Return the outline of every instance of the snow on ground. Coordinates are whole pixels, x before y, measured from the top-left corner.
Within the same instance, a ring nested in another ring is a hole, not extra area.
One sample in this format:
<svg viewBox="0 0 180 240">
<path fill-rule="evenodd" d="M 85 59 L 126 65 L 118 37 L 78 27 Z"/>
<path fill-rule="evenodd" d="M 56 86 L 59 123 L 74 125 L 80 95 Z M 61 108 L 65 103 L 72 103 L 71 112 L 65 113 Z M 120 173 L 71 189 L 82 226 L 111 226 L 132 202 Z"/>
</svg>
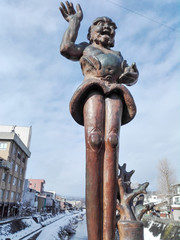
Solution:
<svg viewBox="0 0 180 240">
<path fill-rule="evenodd" d="M 61 218 L 62 218 L 67 215 L 68 217 L 69 215 L 72 216 L 72 213 L 71 213 L 67 211 L 64 216 L 64 214 L 59 214 L 53 217 L 50 217 L 45 220 L 42 222 L 41 223 L 42 226 L 45 226 Z M 73 214 L 76 214 L 76 212 L 73 212 Z"/>
<path fill-rule="evenodd" d="M 161 234 L 157 235 L 159 236 L 154 236 L 152 232 L 153 231 L 148 230 L 152 227 L 152 225 L 155 223 L 152 221 L 149 226 L 150 227 L 146 228 L 144 226 L 144 240 L 160 240 Z M 159 227 L 157 226 L 161 227 L 161 224 L 156 223 L 156 227 Z"/>
<path fill-rule="evenodd" d="M 18 240 L 24 236 L 25 235 L 29 234 L 29 233 L 34 231 L 42 227 L 41 224 L 37 224 L 33 219 L 29 218 L 30 219 L 25 219 L 21 220 L 23 224 L 25 224 L 27 227 L 24 229 L 20 231 L 13 233 L 13 234 L 9 232 L 11 228 L 10 224 L 12 223 L 3 224 L 1 229 L 1 233 L 0 240 L 5 240 L 6 238 L 10 238 L 12 240 Z"/>
<path fill-rule="evenodd" d="M 58 234 L 62 228 L 63 228 L 69 224 L 71 219 L 72 219 L 72 215 L 70 216 L 66 216 L 63 218 L 49 225 L 44 229 L 43 229 L 41 233 L 38 237 L 37 240 L 58 240 L 60 239 L 58 235 Z M 74 218 L 74 215 L 73 216 Z"/>
<path fill-rule="evenodd" d="M 160 240 L 160 235 L 159 235 L 155 237 L 153 236 L 152 232 L 150 232 L 148 228 L 144 228 L 144 240 Z"/>
<path fill-rule="evenodd" d="M 18 240 L 24 236 L 33 232 L 38 229 L 42 229 L 42 232 L 37 239 L 40 240 L 54 240 L 59 239 L 58 234 L 59 231 L 69 224 L 72 219 L 76 216 L 80 214 L 79 212 L 75 212 L 71 213 L 67 212 L 64 214 L 60 214 L 52 218 L 49 218 L 44 221 L 40 224 L 41 223 L 36 223 L 32 218 L 26 219 L 21 220 L 24 225 L 26 225 L 26 228 L 21 230 L 14 233 L 10 233 L 11 226 L 9 225 L 12 223 L 8 223 L 1 225 L 0 234 L 0 240 L 6 240 L 4 239 L 9 238 L 12 240 Z M 46 226 L 46 228 L 41 228 L 43 227 L 41 226 Z"/>
<path fill-rule="evenodd" d="M 74 218 L 77 218 L 77 222 L 78 221 L 78 217 L 76 216 L 80 216 L 80 220 L 82 220 L 82 215 L 86 214 L 81 212 L 77 212 L 69 213 L 71 212 L 67 212 L 64 214 L 59 214 L 52 218 L 48 218 L 44 221 L 40 223 L 36 223 L 32 218 L 26 219 L 21 220 L 24 225 L 25 223 L 26 227 L 26 228 L 13 234 L 9 232 L 11 228 L 10 223 L 6 223 L 0 226 L 0 240 L 6 240 L 4 239 L 9 238 L 12 240 L 18 240 L 24 236 L 33 232 L 38 229 L 42 229 L 39 235 L 36 240 L 58 240 L 60 239 L 59 234 L 63 229 L 71 223 Z M 151 233 L 149 230 L 152 226 L 153 222 L 152 221 L 148 227 L 149 228 L 144 228 L 144 240 L 160 240 L 160 233 L 158 236 L 154 236 L 151 230 Z M 23 240 L 27 240 L 31 237 L 29 236 Z M 42 226 L 47 226 L 43 228 L 42 227 Z"/>
</svg>

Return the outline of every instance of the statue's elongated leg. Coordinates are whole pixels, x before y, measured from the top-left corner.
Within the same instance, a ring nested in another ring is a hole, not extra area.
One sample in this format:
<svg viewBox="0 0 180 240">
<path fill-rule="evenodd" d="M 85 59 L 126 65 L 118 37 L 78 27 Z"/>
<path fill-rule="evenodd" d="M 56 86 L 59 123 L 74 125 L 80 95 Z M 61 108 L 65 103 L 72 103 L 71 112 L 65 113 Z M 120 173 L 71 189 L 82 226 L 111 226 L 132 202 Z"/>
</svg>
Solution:
<svg viewBox="0 0 180 240">
<path fill-rule="evenodd" d="M 102 240 L 102 232 L 103 226 L 102 222 L 103 216 L 102 217 L 103 210 L 102 197 L 103 195 L 102 190 L 103 168 L 104 146 L 104 126 L 105 108 L 104 97 L 98 92 L 92 91 L 94 92 L 90 93 L 84 105 L 83 113 L 84 117 L 85 134 L 86 142 L 86 210 L 87 220 L 88 236 L 88 240 Z"/>
<path fill-rule="evenodd" d="M 115 236 L 116 216 L 116 212 L 117 190 L 118 166 L 119 141 L 119 134 L 121 123 L 122 114 L 123 108 L 123 104 L 121 100 L 117 94 L 113 93 L 105 100 L 105 153 L 104 157 L 103 176 L 103 240 L 114 240 Z"/>
</svg>

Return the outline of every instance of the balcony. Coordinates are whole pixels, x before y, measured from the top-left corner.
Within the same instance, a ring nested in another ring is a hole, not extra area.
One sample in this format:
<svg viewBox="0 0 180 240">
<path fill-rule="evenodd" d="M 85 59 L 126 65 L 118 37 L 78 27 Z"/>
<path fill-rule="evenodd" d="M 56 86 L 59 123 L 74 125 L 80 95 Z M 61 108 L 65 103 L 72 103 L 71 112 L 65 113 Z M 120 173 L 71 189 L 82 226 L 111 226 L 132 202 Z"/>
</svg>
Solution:
<svg viewBox="0 0 180 240">
<path fill-rule="evenodd" d="M 11 168 L 11 164 L 8 160 L 0 159 L 0 168 L 4 168 L 6 170 L 10 170 Z"/>
</svg>

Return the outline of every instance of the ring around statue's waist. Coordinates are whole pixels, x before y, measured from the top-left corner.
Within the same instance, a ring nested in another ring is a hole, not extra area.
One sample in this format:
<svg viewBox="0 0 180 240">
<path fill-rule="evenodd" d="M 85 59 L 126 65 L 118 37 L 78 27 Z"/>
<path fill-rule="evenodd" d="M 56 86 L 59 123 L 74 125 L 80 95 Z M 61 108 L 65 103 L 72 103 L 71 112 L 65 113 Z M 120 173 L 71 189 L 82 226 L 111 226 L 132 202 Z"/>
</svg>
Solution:
<svg viewBox="0 0 180 240">
<path fill-rule="evenodd" d="M 104 76 L 97 76 L 89 75 L 85 76 L 84 81 L 88 81 L 88 79 L 93 79 L 93 78 L 97 81 L 103 81 L 110 84 L 111 83 L 117 83 L 118 85 L 119 76 L 115 75 L 108 74 Z"/>
</svg>

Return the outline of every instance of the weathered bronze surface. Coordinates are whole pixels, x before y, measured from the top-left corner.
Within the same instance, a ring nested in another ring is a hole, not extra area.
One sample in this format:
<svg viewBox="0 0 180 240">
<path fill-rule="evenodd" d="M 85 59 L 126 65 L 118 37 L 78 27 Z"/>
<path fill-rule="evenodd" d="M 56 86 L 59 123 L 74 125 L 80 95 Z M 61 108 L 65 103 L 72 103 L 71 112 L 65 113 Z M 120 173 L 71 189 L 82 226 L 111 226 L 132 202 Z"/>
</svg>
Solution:
<svg viewBox="0 0 180 240">
<path fill-rule="evenodd" d="M 80 62 L 84 77 L 84 81 L 76 91 L 73 96 L 70 103 L 70 111 L 75 121 L 85 127 L 86 149 L 86 198 L 87 218 L 88 240 L 113 240 L 115 236 L 117 190 L 118 170 L 119 140 L 120 126 L 127 123 L 133 119 L 136 113 L 136 107 L 133 98 L 128 90 L 123 84 L 130 86 L 136 83 L 139 73 L 134 62 L 130 67 L 119 52 L 111 49 L 114 45 L 114 41 L 116 25 L 109 17 L 100 17 L 94 20 L 88 31 L 88 37 L 89 43 L 85 42 L 78 44 L 75 43 L 80 25 L 83 15 L 81 7 L 78 3 L 75 11 L 73 4 L 67 1 L 65 5 L 61 2 L 60 10 L 64 18 L 69 24 L 61 42 L 60 51 L 62 55 L 71 60 Z"/>
<path fill-rule="evenodd" d="M 143 228 L 143 224 L 142 222 L 132 221 L 120 221 L 118 224 L 118 229 L 120 240 L 142 240 L 144 239 Z"/>
</svg>

